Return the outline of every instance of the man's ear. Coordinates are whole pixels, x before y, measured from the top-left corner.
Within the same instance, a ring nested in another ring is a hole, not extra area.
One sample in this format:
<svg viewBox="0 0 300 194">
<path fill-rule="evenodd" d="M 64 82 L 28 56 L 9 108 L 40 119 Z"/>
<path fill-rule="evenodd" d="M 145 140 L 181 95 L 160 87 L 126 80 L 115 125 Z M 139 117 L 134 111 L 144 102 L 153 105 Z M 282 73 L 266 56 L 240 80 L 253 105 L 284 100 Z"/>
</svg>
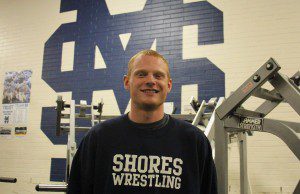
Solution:
<svg viewBox="0 0 300 194">
<path fill-rule="evenodd" d="M 124 87 L 126 90 L 129 90 L 129 76 L 128 75 L 124 75 L 123 77 L 123 81 Z"/>
<path fill-rule="evenodd" d="M 168 93 L 170 93 L 172 88 L 172 79 L 170 78 L 168 82 Z"/>
</svg>

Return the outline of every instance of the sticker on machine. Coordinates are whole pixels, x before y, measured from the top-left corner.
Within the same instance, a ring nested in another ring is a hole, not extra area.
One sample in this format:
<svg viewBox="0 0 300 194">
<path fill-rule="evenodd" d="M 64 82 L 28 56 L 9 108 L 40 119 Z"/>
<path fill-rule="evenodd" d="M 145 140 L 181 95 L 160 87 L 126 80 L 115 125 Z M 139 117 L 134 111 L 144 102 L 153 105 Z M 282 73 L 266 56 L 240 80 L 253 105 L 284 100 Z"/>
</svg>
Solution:
<svg viewBox="0 0 300 194">
<path fill-rule="evenodd" d="M 246 130 L 261 131 L 263 130 L 263 120 L 262 118 L 248 117 L 240 117 L 240 122 L 238 123 L 238 127 Z"/>
</svg>

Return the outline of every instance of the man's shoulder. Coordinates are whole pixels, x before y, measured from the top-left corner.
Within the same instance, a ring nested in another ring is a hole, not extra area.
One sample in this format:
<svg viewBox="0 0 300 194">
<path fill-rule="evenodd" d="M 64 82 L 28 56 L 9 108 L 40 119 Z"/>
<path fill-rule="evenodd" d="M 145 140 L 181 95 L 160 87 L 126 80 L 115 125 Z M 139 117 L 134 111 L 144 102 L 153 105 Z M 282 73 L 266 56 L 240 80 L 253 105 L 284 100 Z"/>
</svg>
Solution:
<svg viewBox="0 0 300 194">
<path fill-rule="evenodd" d="M 190 122 L 180 119 L 178 119 L 174 117 L 173 118 L 170 114 L 170 117 L 174 122 L 176 126 L 184 129 L 193 130 L 197 130 L 198 128 L 190 123 Z"/>
<path fill-rule="evenodd" d="M 189 134 L 193 134 L 200 137 L 204 138 L 205 136 L 204 132 L 200 129 L 197 127 L 193 125 L 187 121 L 175 118 L 171 116 L 170 116 L 172 120 L 173 120 L 175 124 L 175 128 L 181 132 L 184 133 Z"/>
<path fill-rule="evenodd" d="M 102 125 L 106 127 L 118 125 L 122 124 L 126 120 L 126 116 L 128 115 L 124 114 L 126 115 L 117 116 L 111 119 L 106 120 L 98 124 L 101 125 Z"/>
<path fill-rule="evenodd" d="M 91 128 L 85 135 L 83 139 L 84 142 L 94 142 L 111 140 L 113 138 L 118 137 L 118 134 L 122 131 L 122 127 L 126 121 L 126 119 L 124 115 L 120 116 L 118 116 L 112 119 L 106 120 L 102 122 L 99 123 Z"/>
<path fill-rule="evenodd" d="M 125 120 L 126 115 L 120 115 L 122 116 L 118 116 L 114 118 L 103 121 L 94 126 L 91 130 L 95 131 L 97 133 L 103 131 L 114 129 L 117 129 L 121 127 L 124 123 L 126 119 Z"/>
</svg>

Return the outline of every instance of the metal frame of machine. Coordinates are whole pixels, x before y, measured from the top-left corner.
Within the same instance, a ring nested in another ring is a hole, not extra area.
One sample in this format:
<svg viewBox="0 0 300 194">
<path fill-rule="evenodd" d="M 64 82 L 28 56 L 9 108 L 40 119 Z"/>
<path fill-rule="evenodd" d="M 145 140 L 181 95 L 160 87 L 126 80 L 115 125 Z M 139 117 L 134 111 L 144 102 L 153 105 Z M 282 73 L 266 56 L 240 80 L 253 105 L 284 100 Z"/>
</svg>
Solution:
<svg viewBox="0 0 300 194">
<path fill-rule="evenodd" d="M 263 132 L 267 132 L 277 136 L 284 141 L 297 158 L 300 159 L 300 140 L 298 135 L 300 132 L 300 123 L 282 121 L 264 118 L 268 114 L 279 104 L 282 102 L 287 102 L 300 116 L 300 94 L 299 85 L 300 75 L 299 70 L 291 79 L 278 72 L 280 67 L 274 59 L 271 58 L 263 65 L 251 76 L 233 93 L 216 109 L 216 113 L 214 118 L 215 140 L 215 145 L 216 155 L 215 160 L 218 177 L 218 189 L 219 193 L 226 194 L 228 193 L 228 144 L 233 137 L 237 137 L 239 143 L 240 157 L 240 194 L 246 194 L 250 193 L 247 166 L 247 159 L 246 138 L 247 134 L 251 135 L 254 131 Z M 258 97 L 265 100 L 255 111 L 247 110 L 242 107 L 242 104 L 252 96 Z M 272 91 L 267 90 L 260 87 L 268 81 L 274 88 Z M 300 193 L 299 186 L 300 182 L 299 181 L 294 193 Z"/>
</svg>

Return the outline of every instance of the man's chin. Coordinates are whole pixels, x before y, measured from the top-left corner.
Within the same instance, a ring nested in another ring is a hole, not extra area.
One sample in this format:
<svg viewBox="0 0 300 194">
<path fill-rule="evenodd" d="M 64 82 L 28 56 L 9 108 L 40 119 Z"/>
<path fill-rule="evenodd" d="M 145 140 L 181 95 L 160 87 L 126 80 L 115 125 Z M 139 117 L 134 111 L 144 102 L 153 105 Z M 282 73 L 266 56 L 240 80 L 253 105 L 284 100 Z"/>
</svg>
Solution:
<svg viewBox="0 0 300 194">
<path fill-rule="evenodd" d="M 158 109 L 158 107 L 162 104 L 148 103 L 142 103 L 141 105 L 140 103 L 140 107 L 142 110 L 149 111 L 153 111 L 157 109 Z"/>
</svg>

